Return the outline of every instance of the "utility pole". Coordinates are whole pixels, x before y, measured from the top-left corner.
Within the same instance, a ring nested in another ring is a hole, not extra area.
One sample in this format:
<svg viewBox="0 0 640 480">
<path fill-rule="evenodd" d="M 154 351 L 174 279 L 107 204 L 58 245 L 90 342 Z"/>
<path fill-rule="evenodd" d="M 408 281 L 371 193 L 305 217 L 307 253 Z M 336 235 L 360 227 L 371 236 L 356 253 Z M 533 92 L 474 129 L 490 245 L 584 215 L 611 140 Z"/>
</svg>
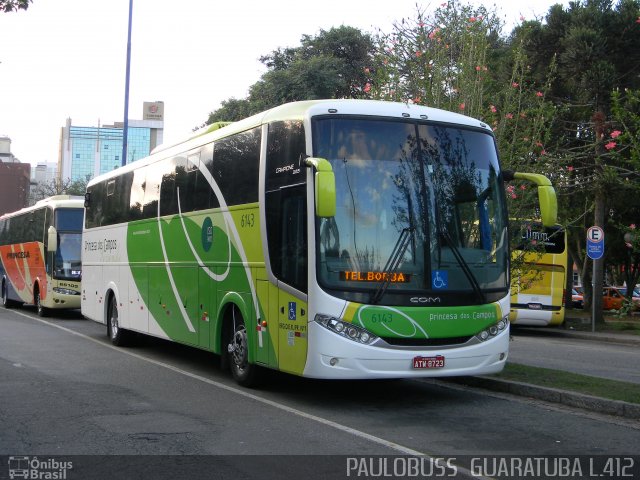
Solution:
<svg viewBox="0 0 640 480">
<path fill-rule="evenodd" d="M 124 111 L 123 138 L 123 144 L 121 164 L 123 167 L 127 162 L 127 149 L 128 127 L 128 113 L 129 93 L 130 71 L 131 45 L 132 17 L 132 8 L 133 0 L 129 0 L 128 29 L 127 50 L 126 73 L 125 88 Z"/>
</svg>

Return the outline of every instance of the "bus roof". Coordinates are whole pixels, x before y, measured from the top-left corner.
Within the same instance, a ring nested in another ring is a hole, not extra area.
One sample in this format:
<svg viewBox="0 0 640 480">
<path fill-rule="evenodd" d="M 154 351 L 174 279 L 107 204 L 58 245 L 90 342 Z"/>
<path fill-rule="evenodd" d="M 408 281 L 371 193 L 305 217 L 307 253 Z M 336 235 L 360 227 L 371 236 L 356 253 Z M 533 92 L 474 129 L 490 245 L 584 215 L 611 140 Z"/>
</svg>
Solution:
<svg viewBox="0 0 640 480">
<path fill-rule="evenodd" d="M 239 121 L 230 123 L 220 122 L 179 142 L 166 146 L 160 145 L 147 157 L 96 177 L 89 182 L 89 186 L 164 158 L 196 148 L 216 140 L 230 135 L 248 130 L 266 123 L 289 120 L 301 120 L 319 115 L 352 115 L 386 117 L 390 118 L 423 120 L 454 125 L 459 125 L 480 128 L 492 133 L 491 128 L 485 123 L 473 118 L 453 112 L 413 104 L 370 100 L 342 99 L 329 99 L 294 102 L 281 105 Z"/>
<path fill-rule="evenodd" d="M 0 219 L 9 218 L 18 215 L 25 214 L 43 207 L 60 208 L 84 208 L 84 197 L 80 196 L 66 195 L 58 195 L 50 197 L 38 201 L 32 206 L 26 207 L 14 212 L 7 213 L 1 216 Z"/>
</svg>

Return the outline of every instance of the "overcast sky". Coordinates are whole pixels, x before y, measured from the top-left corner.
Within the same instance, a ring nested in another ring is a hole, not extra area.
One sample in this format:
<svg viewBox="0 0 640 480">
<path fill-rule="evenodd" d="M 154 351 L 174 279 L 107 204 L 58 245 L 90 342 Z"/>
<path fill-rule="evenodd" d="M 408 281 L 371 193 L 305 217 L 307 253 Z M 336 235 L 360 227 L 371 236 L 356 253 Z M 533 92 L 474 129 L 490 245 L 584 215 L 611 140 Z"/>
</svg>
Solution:
<svg viewBox="0 0 640 480">
<path fill-rule="evenodd" d="M 134 0 L 129 110 L 129 119 L 141 119 L 143 101 L 165 101 L 165 141 L 177 140 L 205 121 L 209 113 L 219 107 L 221 101 L 231 97 L 242 98 L 265 70 L 258 58 L 280 47 L 296 47 L 303 34 L 316 35 L 320 30 L 342 25 L 353 26 L 367 32 L 390 31 L 394 21 L 414 15 L 417 0 L 325 0 L 318 2 L 275 0 L 268 2 L 241 0 L 226 2 L 195 0 L 184 2 L 161 0 Z M 12 152 L 22 163 L 57 162 L 60 130 L 69 116 L 75 125 L 92 126 L 110 124 L 123 119 L 128 14 L 129 0 L 35 0 L 26 12 L 0 13 L 0 135 L 10 136 Z M 511 27 L 524 18 L 543 17 L 551 4 L 569 2 L 548 0 L 499 0 L 484 4 L 494 5 Z M 417 3 L 432 12 L 444 0 Z"/>
</svg>

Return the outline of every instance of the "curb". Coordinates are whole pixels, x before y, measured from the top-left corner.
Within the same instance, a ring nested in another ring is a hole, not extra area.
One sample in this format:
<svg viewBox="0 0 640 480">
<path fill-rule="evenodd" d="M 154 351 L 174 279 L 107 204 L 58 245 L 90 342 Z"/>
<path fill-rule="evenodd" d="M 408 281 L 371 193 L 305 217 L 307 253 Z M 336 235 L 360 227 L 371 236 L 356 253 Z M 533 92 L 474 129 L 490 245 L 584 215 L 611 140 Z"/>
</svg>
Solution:
<svg viewBox="0 0 640 480">
<path fill-rule="evenodd" d="M 528 384 L 520 382 L 500 380 L 483 376 L 478 377 L 453 377 L 446 380 L 449 382 L 522 396 L 533 398 L 553 403 L 557 403 L 590 411 L 637 420 L 640 419 L 640 404 L 636 404 L 622 401 L 606 399 L 579 393 Z"/>
<path fill-rule="evenodd" d="M 640 336 L 627 334 L 610 334 L 598 332 L 589 332 L 563 329 L 527 327 L 521 326 L 515 331 L 515 336 L 517 336 L 517 331 L 541 334 L 552 336 L 602 342 L 636 346 L 640 346 Z M 510 333 L 514 335 L 514 330 Z"/>
</svg>

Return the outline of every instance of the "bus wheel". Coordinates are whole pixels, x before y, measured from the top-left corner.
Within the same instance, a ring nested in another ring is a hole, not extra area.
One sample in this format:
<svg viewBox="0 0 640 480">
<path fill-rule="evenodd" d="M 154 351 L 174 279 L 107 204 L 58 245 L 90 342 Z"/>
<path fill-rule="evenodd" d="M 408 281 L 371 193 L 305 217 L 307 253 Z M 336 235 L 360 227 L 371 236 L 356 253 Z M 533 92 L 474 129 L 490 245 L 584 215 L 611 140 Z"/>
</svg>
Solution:
<svg viewBox="0 0 640 480">
<path fill-rule="evenodd" d="M 41 298 L 38 287 L 35 288 L 34 297 L 34 303 L 36 307 L 37 311 L 37 313 L 40 317 L 44 317 L 48 316 L 48 309 L 46 308 L 42 305 Z"/>
<path fill-rule="evenodd" d="M 232 308 L 231 330 L 232 334 L 230 336 L 227 347 L 227 351 L 230 369 L 233 376 L 236 382 L 241 385 L 247 387 L 255 386 L 258 382 L 259 378 L 259 367 L 248 362 L 248 341 L 247 332 L 243 318 L 236 308 Z"/>
<path fill-rule="evenodd" d="M 107 319 L 107 333 L 113 345 L 120 346 L 124 346 L 127 344 L 128 336 L 128 332 L 120 327 L 118 311 L 115 295 L 111 295 L 108 308 Z"/>
<path fill-rule="evenodd" d="M 5 282 L 3 282 L 2 285 L 2 303 L 5 309 L 6 308 L 11 308 L 14 306 L 14 302 L 8 298 L 8 288 Z"/>
</svg>

